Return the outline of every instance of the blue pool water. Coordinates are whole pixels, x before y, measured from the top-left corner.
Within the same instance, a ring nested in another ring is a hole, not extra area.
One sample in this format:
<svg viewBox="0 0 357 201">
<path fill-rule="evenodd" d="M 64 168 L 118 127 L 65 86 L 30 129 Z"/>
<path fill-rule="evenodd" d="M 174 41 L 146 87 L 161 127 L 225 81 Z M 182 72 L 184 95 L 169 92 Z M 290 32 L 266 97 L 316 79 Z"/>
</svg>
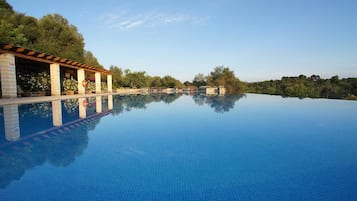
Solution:
<svg viewBox="0 0 357 201">
<path fill-rule="evenodd" d="M 274 96 L 248 94 L 243 96 L 209 97 L 202 96 L 166 95 L 109 96 L 22 105 L 0 106 L 0 200 L 147 200 L 306 200 L 357 200 L 357 101 L 285 98 Z"/>
</svg>

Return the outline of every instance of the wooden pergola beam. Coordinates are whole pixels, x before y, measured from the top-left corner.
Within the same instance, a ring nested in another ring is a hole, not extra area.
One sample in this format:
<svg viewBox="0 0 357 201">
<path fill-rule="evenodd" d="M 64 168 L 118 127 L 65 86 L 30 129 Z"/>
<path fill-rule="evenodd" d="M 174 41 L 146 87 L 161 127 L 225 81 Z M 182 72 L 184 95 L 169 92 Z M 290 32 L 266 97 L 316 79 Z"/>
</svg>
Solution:
<svg viewBox="0 0 357 201">
<path fill-rule="evenodd" d="M 17 47 L 12 44 L 8 44 L 0 43 L 0 54 L 6 54 L 4 53 L 14 54 L 16 57 L 26 59 L 28 60 L 41 62 L 50 64 L 57 63 L 62 66 L 75 69 L 85 69 L 86 71 L 93 72 L 100 72 L 106 74 L 112 74 L 111 72 L 104 69 L 102 69 L 91 66 L 74 61 L 48 54 L 39 52 L 21 47 Z"/>
<path fill-rule="evenodd" d="M 55 56 L 52 55 L 50 55 L 45 58 L 49 60 L 50 60 Z"/>
<path fill-rule="evenodd" d="M 26 53 L 28 54 L 25 54 L 31 56 L 36 54 L 36 52 L 32 50 Z"/>
<path fill-rule="evenodd" d="M 16 52 L 21 53 L 25 51 L 25 49 L 21 47 L 17 48 L 16 47 Z"/>
<path fill-rule="evenodd" d="M 3 46 L 3 50 L 4 49 L 8 50 L 14 47 L 12 44 L 7 44 Z"/>
<path fill-rule="evenodd" d="M 45 57 L 46 54 L 45 53 L 41 53 L 36 56 L 39 58 Z"/>
</svg>

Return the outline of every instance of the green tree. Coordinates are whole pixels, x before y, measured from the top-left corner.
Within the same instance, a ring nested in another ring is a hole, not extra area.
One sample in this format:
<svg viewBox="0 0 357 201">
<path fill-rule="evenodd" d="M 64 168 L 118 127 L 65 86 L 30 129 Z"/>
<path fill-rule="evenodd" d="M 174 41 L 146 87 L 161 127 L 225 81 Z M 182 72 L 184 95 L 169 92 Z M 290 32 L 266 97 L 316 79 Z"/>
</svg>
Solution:
<svg viewBox="0 0 357 201">
<path fill-rule="evenodd" d="M 194 86 L 198 87 L 207 85 L 207 78 L 208 77 L 204 76 L 204 74 L 200 73 L 196 75 L 195 76 L 192 83 Z"/>
<path fill-rule="evenodd" d="M 333 75 L 330 79 L 332 83 L 337 84 L 339 83 L 339 78 L 336 74 L 334 77 Z"/>
<path fill-rule="evenodd" d="M 125 76 L 123 80 L 123 85 L 124 87 L 137 88 L 143 88 L 148 86 L 148 78 L 145 71 L 137 72 L 133 72 L 126 70 L 125 71 Z"/>
<path fill-rule="evenodd" d="M 11 44 L 21 45 L 25 44 L 27 40 L 23 32 L 24 27 L 22 26 L 20 26 L 16 28 L 10 23 L 5 21 L 6 20 L 0 20 L 0 42 L 13 43 Z"/>
<path fill-rule="evenodd" d="M 180 88 L 182 87 L 182 83 L 178 80 L 172 77 L 172 76 L 167 75 L 165 76 L 161 79 L 161 82 L 163 87 L 174 88 Z"/>
<path fill-rule="evenodd" d="M 0 0 L 0 42 L 11 43 L 18 45 L 23 45 L 27 40 L 24 34 L 23 33 L 24 26 L 16 26 L 12 23 L 10 19 L 15 15 L 15 13 L 11 5 L 6 2 L 8 1 L 4 0 Z"/>
<path fill-rule="evenodd" d="M 62 16 L 58 14 L 50 14 L 43 17 L 39 20 L 40 36 L 38 40 L 38 44 L 36 45 L 36 49 L 40 51 L 47 52 L 62 57 L 84 63 L 84 40 L 82 36 L 74 25 L 70 25 L 67 19 Z"/>
<path fill-rule="evenodd" d="M 6 0 L 0 0 L 0 42 L 9 43 L 31 49 L 34 49 L 38 51 L 48 53 L 65 58 L 97 67 L 104 68 L 100 64 L 95 56 L 89 51 L 84 51 L 84 39 L 75 26 L 70 24 L 64 17 L 58 14 L 49 14 L 38 20 L 37 18 L 20 13 L 14 11 L 11 5 L 6 2 Z"/>
<path fill-rule="evenodd" d="M 243 92 L 243 85 L 238 78 L 235 77 L 234 72 L 227 67 L 221 66 L 219 66 L 215 68 L 213 72 L 211 72 L 207 79 L 207 84 L 211 86 L 225 86 L 227 93 L 234 93 Z"/>
<path fill-rule="evenodd" d="M 84 63 L 89 65 L 92 66 L 102 68 L 104 68 L 98 61 L 96 57 L 95 57 L 91 51 L 89 51 L 85 50 L 84 53 Z"/>
<path fill-rule="evenodd" d="M 21 32 L 24 36 L 26 38 L 26 42 L 20 45 L 31 49 L 35 48 L 37 44 L 38 38 L 40 34 L 38 23 L 38 21 L 36 18 L 29 16 L 24 15 L 26 14 L 18 13 L 14 13 L 9 19 L 9 20 L 15 28 L 20 28 Z"/>
<path fill-rule="evenodd" d="M 0 20 L 5 20 L 9 18 L 9 16 L 10 16 L 15 13 L 11 5 L 6 2 L 6 0 L 0 0 Z"/>
<path fill-rule="evenodd" d="M 162 87 L 162 85 L 161 78 L 159 76 L 155 76 L 151 78 L 150 87 Z"/>
<path fill-rule="evenodd" d="M 182 84 L 185 86 L 192 86 L 194 84 L 188 81 L 186 81 Z"/>
<path fill-rule="evenodd" d="M 323 79 L 318 75 L 313 75 L 307 78 L 305 75 L 301 75 L 297 77 L 284 77 L 280 80 L 272 80 L 269 82 L 266 81 L 262 82 L 251 83 L 247 83 L 248 88 L 247 92 L 259 93 L 274 94 L 279 94 L 285 96 L 290 96 L 304 98 L 304 97 L 319 98 L 347 99 L 352 99 L 357 93 L 357 83 L 356 78 L 339 79 L 337 75 L 332 77 L 329 79 Z"/>
<path fill-rule="evenodd" d="M 115 87 L 120 87 L 124 84 L 122 83 L 123 81 L 123 72 L 121 68 L 116 66 L 111 65 L 109 71 L 113 72 L 112 73 L 112 78 L 114 88 Z"/>
</svg>

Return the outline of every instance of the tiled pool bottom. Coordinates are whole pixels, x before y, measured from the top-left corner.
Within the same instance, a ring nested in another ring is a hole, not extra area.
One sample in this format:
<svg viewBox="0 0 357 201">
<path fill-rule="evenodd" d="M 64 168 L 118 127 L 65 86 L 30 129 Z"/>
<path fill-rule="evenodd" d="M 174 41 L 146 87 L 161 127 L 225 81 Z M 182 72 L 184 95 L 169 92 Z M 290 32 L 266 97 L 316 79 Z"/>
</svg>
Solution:
<svg viewBox="0 0 357 201">
<path fill-rule="evenodd" d="M 45 113 L 44 105 L 18 106 L 21 137 L 16 141 L 10 144 L 3 135 L 0 140 L 0 200 L 356 200 L 357 196 L 357 135 L 355 112 L 357 108 L 357 102 L 346 101 L 298 99 L 248 94 L 244 97 L 236 96 L 224 97 L 184 96 L 112 96 L 112 106 L 108 97 L 90 100 L 85 108 L 86 118 L 80 118 L 80 108 L 83 101 L 62 102 L 62 127 L 53 128 L 53 112 Z M 4 110 L 0 108 L 1 118 L 5 119 Z M 34 108 L 41 112 L 34 113 Z M 35 124 L 39 129 L 32 128 Z"/>
</svg>

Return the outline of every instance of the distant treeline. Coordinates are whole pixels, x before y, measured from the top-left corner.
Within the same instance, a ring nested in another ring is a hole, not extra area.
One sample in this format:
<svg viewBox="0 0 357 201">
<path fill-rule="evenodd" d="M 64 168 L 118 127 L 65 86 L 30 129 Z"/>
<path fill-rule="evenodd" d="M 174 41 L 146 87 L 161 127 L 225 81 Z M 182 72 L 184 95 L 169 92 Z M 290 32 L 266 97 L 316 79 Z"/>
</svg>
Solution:
<svg viewBox="0 0 357 201">
<path fill-rule="evenodd" d="M 246 92 L 253 93 L 259 93 L 266 94 L 279 95 L 293 97 L 298 97 L 305 98 L 303 97 L 318 98 L 341 99 L 357 100 L 357 78 L 344 78 L 340 80 L 338 76 L 334 76 L 329 79 L 323 79 L 318 75 L 313 75 L 309 77 L 301 75 L 297 77 L 284 77 L 280 80 L 274 80 L 259 82 L 250 83 L 246 83 Z"/>
<path fill-rule="evenodd" d="M 167 75 L 163 77 L 157 76 L 152 76 L 148 75 L 145 71 L 136 71 L 132 72 L 131 70 L 127 69 L 123 69 L 119 67 L 115 66 L 111 66 L 109 70 L 110 71 L 112 72 L 113 86 L 116 88 L 122 87 L 135 88 L 161 87 L 172 88 L 182 88 L 183 84 L 178 80 L 171 76 Z"/>
<path fill-rule="evenodd" d="M 115 66 L 111 66 L 109 70 L 113 73 L 113 86 L 116 87 L 142 88 L 152 87 L 175 88 L 190 87 L 211 86 L 219 86 L 221 85 L 225 87 L 228 93 L 234 93 L 243 92 L 244 88 L 244 84 L 236 77 L 235 78 L 234 72 L 227 67 L 221 66 L 216 67 L 208 76 L 203 76 L 205 75 L 198 73 L 194 78 L 192 82 L 187 81 L 183 83 L 171 76 L 167 75 L 162 77 L 158 76 L 151 76 L 147 75 L 145 71 L 133 72 L 128 69 L 123 70 L 122 68 Z"/>
</svg>

